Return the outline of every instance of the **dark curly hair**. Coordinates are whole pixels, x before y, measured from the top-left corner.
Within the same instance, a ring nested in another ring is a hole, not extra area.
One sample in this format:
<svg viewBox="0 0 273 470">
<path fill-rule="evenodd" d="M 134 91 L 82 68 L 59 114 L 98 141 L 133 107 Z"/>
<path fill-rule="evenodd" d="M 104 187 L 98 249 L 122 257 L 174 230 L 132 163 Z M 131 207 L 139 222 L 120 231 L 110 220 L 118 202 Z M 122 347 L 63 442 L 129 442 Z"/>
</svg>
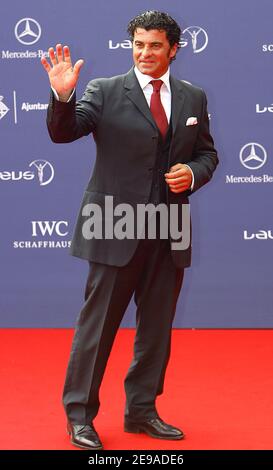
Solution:
<svg viewBox="0 0 273 470">
<path fill-rule="evenodd" d="M 138 15 L 129 22 L 127 29 L 131 41 L 133 41 L 135 32 L 137 28 L 142 28 L 148 30 L 154 29 L 166 31 L 166 36 L 168 40 L 171 47 L 177 43 L 179 49 L 179 44 L 181 33 L 181 28 L 173 18 L 169 15 L 167 13 L 154 10 L 150 10 Z M 175 58 L 171 59 L 174 60 Z"/>
</svg>

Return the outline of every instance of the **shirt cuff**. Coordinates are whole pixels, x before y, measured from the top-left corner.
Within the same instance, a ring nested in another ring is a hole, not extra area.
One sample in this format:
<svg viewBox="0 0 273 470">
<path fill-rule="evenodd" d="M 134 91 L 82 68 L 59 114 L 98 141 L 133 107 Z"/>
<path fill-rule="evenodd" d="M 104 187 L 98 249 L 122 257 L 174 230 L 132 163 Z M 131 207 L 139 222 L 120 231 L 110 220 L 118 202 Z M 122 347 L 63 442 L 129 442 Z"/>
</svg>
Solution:
<svg viewBox="0 0 273 470">
<path fill-rule="evenodd" d="M 190 166 L 189 166 L 185 164 L 186 167 L 191 171 L 192 177 L 192 183 L 190 188 L 192 192 L 193 191 L 194 185 L 194 174 Z"/>
<path fill-rule="evenodd" d="M 60 101 L 58 94 L 54 88 L 52 86 L 51 88 L 57 101 Z M 73 97 L 73 96 L 75 92 L 75 88 L 74 88 L 70 96 L 66 102 L 68 102 L 66 103 L 70 102 Z"/>
</svg>

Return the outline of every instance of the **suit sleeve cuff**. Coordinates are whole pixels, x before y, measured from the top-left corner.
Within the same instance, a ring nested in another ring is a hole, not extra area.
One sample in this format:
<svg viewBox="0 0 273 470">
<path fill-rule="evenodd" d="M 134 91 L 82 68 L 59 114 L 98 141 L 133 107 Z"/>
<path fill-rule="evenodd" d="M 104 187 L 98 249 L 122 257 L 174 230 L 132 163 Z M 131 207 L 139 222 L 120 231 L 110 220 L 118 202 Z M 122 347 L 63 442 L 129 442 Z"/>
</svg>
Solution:
<svg viewBox="0 0 273 470">
<path fill-rule="evenodd" d="M 55 99 L 58 101 L 60 101 L 58 94 L 54 88 L 52 87 L 50 88 L 52 89 Z M 67 103 L 71 101 L 73 97 L 75 92 L 75 88 L 74 88 L 70 96 L 66 102 L 67 102 Z"/>
<path fill-rule="evenodd" d="M 194 185 L 194 174 L 190 166 L 188 165 L 184 165 L 191 171 L 192 177 L 192 181 L 191 188 L 190 186 L 191 191 L 193 191 Z"/>
</svg>

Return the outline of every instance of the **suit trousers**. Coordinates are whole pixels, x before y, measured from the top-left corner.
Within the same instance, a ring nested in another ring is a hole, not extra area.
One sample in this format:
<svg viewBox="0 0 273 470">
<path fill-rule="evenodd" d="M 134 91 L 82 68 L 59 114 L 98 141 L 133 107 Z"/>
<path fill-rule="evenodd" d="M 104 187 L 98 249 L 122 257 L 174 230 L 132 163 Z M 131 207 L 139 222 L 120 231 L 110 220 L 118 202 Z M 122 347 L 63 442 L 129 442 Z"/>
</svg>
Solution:
<svg viewBox="0 0 273 470">
<path fill-rule="evenodd" d="M 63 393 L 63 404 L 69 421 L 74 424 L 90 424 L 97 414 L 100 406 L 99 390 L 111 349 L 118 329 L 133 294 L 136 307 L 136 331 L 134 345 L 134 356 L 125 380 L 126 403 L 124 415 L 137 421 L 157 417 L 155 402 L 157 396 L 163 392 L 164 378 L 171 351 L 171 330 L 177 301 L 182 284 L 184 270 L 176 267 L 173 262 L 169 240 L 151 239 L 146 238 L 139 241 L 135 254 L 127 265 L 120 267 L 106 265 L 98 263 L 91 263 L 85 291 L 85 302 L 77 320 Z"/>
</svg>

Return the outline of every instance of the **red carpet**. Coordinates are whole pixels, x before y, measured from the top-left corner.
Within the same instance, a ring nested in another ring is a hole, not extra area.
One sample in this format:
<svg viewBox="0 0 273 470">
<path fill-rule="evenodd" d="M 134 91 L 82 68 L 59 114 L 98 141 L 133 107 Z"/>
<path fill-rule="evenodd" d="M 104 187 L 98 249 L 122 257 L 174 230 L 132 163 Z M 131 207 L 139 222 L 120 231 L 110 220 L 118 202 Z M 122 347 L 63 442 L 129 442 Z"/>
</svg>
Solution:
<svg viewBox="0 0 273 470">
<path fill-rule="evenodd" d="M 156 440 L 144 435 L 127 434 L 123 432 L 123 413 L 124 399 L 123 380 L 131 360 L 134 330 L 120 330 L 109 361 L 101 392 L 101 408 L 95 424 L 106 450 L 135 449 L 273 449 L 273 373 L 272 368 L 273 346 L 273 330 L 174 330 L 172 355 L 167 374 L 165 392 L 158 400 L 157 407 L 163 419 L 182 428 L 186 435 L 186 439 L 178 442 Z M 29 330 L 6 329 L 0 332 L 1 365 L 0 369 L 1 409 L 0 449 L 73 449 L 65 432 L 65 417 L 61 402 L 62 387 L 73 334 L 72 330 L 33 329 Z"/>
</svg>

